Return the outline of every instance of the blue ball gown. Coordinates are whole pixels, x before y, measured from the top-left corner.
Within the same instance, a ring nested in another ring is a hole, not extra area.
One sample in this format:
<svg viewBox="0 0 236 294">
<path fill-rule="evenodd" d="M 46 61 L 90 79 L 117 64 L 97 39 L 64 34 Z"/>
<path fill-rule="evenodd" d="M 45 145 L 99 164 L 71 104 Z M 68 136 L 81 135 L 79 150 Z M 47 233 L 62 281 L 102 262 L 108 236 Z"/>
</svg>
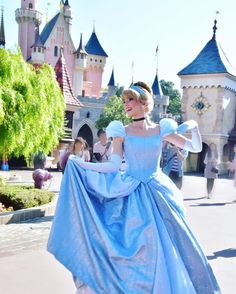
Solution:
<svg viewBox="0 0 236 294">
<path fill-rule="evenodd" d="M 175 122 L 170 119 L 163 119 L 160 123 L 160 134 L 143 137 L 132 136 L 125 133 L 125 129 L 121 122 L 115 121 L 109 124 L 107 131 L 108 135 L 114 137 L 119 136 L 124 137 L 124 151 L 126 162 L 126 171 L 122 173 L 103 173 L 81 168 L 74 158 L 69 160 L 63 178 L 55 215 L 48 243 L 48 249 L 74 276 L 85 284 L 96 293 L 124 294 L 206 294 L 221 293 L 211 268 L 204 254 L 186 222 L 182 195 L 171 180 L 162 172 L 159 166 L 162 141 L 165 136 L 174 133 L 182 133 L 191 127 L 186 122 L 178 128 Z"/>
</svg>

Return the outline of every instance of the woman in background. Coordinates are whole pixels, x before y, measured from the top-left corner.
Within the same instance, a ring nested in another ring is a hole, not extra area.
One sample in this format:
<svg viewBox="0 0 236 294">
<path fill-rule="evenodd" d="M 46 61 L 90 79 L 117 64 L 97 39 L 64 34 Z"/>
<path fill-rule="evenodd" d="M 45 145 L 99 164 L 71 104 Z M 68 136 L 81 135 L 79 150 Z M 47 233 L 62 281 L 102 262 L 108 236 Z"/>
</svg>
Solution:
<svg viewBox="0 0 236 294">
<path fill-rule="evenodd" d="M 228 163 L 228 167 L 231 172 L 234 172 L 234 186 L 236 189 L 236 143 L 233 148 L 234 152 L 234 157 L 233 161 Z"/>
<path fill-rule="evenodd" d="M 209 200 L 212 196 L 212 193 L 215 179 L 218 178 L 218 170 L 217 166 L 220 162 L 220 157 L 217 148 L 216 144 L 212 143 L 210 143 L 205 158 L 204 162 L 205 166 L 204 175 L 207 180 L 207 193 L 208 193 L 207 197 Z"/>
</svg>

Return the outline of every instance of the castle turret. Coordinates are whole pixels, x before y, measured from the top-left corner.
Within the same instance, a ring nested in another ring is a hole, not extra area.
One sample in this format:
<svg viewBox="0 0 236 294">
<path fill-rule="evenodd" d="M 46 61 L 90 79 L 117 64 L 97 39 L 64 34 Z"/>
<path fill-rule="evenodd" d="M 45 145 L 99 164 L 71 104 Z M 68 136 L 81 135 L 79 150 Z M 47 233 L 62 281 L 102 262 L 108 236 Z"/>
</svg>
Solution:
<svg viewBox="0 0 236 294">
<path fill-rule="evenodd" d="M 44 51 L 46 47 L 42 44 L 42 42 L 40 38 L 39 32 L 39 28 L 37 25 L 35 33 L 35 41 L 33 45 L 31 47 L 31 59 L 30 61 L 32 64 L 39 65 L 43 64 L 45 60 L 44 55 Z"/>
<path fill-rule="evenodd" d="M 215 143 L 223 161 L 223 150 L 226 150 L 229 133 L 233 128 L 235 124 L 236 94 L 236 75 L 235 71 L 231 66 L 221 47 L 216 40 L 217 21 L 214 20 L 213 35 L 202 50 L 193 61 L 178 73 L 181 80 L 181 86 L 183 90 L 182 105 L 183 120 L 195 119 L 198 122 L 204 146 L 203 151 L 205 153 L 207 145 L 211 143 Z M 204 167 L 203 162 L 200 162 L 200 171 L 202 171 Z M 223 171 L 226 165 L 221 164 L 221 170 Z M 204 154 L 201 155 L 203 159 Z"/>
<path fill-rule="evenodd" d="M 74 78 L 73 87 L 76 98 L 78 96 L 84 96 L 83 89 L 84 70 L 86 69 L 87 65 L 87 54 L 83 46 L 82 41 L 82 34 L 81 34 L 79 47 L 78 48 L 74 53 L 75 57 L 75 65 Z"/>
<path fill-rule="evenodd" d="M 166 116 L 166 111 L 169 104 L 169 96 L 163 95 L 161 87 L 159 83 L 158 77 L 158 73 L 156 73 L 152 87 L 154 102 L 154 106 L 153 110 L 152 115 L 154 121 L 157 122 L 162 118 Z"/>
<path fill-rule="evenodd" d="M 71 8 L 69 4 L 69 0 L 66 0 L 64 3 L 63 9 L 63 13 L 65 18 L 66 24 L 67 22 L 69 32 L 71 33 L 72 17 Z"/>
<path fill-rule="evenodd" d="M 15 15 L 16 23 L 17 21 L 19 27 L 18 40 L 19 45 L 21 49 L 23 55 L 26 60 L 30 57 L 31 53 L 31 47 L 35 41 L 35 31 L 36 27 L 40 25 L 42 21 L 42 14 L 36 10 L 37 6 L 37 0 L 21 0 L 21 8 L 20 8 L 15 11 Z"/>
<path fill-rule="evenodd" d="M 4 23 L 3 9 L 2 7 L 1 14 L 0 29 L 0 48 L 5 48 L 5 42 L 6 44 L 5 40 L 5 36 Z"/>
<path fill-rule="evenodd" d="M 114 70 L 113 68 L 112 72 L 108 85 L 108 91 L 107 95 L 108 97 L 113 96 L 116 94 L 116 89 L 114 75 Z"/>
<path fill-rule="evenodd" d="M 88 53 L 87 62 L 87 69 L 85 73 L 85 82 L 90 80 L 91 84 L 91 90 L 89 94 L 91 94 L 88 96 L 94 96 L 98 98 L 101 97 L 102 77 L 104 69 L 106 63 L 106 59 L 108 56 L 102 47 L 99 41 L 95 32 L 95 30 L 93 30 L 92 34 L 85 47 L 86 52 Z"/>
</svg>

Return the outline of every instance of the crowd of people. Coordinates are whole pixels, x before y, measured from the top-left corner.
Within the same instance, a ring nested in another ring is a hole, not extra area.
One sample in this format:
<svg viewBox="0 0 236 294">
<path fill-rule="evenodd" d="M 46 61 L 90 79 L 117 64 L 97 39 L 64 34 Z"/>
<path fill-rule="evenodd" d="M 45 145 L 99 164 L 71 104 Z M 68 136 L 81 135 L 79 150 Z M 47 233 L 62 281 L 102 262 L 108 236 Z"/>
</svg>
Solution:
<svg viewBox="0 0 236 294">
<path fill-rule="evenodd" d="M 74 141 L 69 143 L 66 149 L 62 150 L 60 154 L 60 158 L 58 164 L 63 173 L 65 169 L 69 156 L 73 154 L 77 156 L 86 162 L 109 162 L 112 152 L 112 141 L 108 140 L 105 129 L 99 129 L 97 132 L 98 141 L 94 145 L 92 151 L 85 139 L 81 137 L 76 138 Z M 184 162 L 188 156 L 188 151 L 180 148 L 169 142 L 163 140 L 162 149 L 161 166 L 162 170 L 175 184 L 180 190 L 183 184 L 184 166 Z M 205 167 L 204 172 L 204 176 L 206 179 L 206 185 L 207 197 L 208 199 L 212 198 L 214 185 L 215 181 L 218 177 L 220 161 L 220 156 L 215 143 L 210 143 L 207 150 L 204 161 Z M 227 162 L 228 170 L 234 175 L 234 185 L 236 188 L 236 177 L 235 173 L 236 167 L 236 144 L 234 147 L 235 156 L 232 162 Z M 124 171 L 125 167 L 125 160 L 123 159 L 122 167 L 119 169 Z"/>
<path fill-rule="evenodd" d="M 72 142 L 68 143 L 68 146 L 64 149 L 60 151 L 59 159 L 58 164 L 59 169 L 61 169 L 63 173 L 65 169 L 68 159 L 70 155 L 74 155 L 82 159 L 83 161 L 88 162 L 92 161 L 95 162 L 104 162 L 109 161 L 112 151 L 112 142 L 108 140 L 106 134 L 105 130 L 101 129 L 99 129 L 97 133 L 98 141 L 98 142 L 94 144 L 93 148 L 93 152 L 91 152 L 90 148 L 87 142 L 84 138 L 80 137 L 78 137 Z"/>
</svg>

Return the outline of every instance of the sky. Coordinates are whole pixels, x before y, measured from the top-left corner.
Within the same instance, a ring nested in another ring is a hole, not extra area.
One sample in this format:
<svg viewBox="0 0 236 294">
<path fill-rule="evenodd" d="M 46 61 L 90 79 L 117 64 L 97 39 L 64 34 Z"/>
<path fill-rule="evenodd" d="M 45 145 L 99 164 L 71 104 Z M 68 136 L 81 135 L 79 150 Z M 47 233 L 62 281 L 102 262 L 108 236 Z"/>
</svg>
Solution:
<svg viewBox="0 0 236 294">
<path fill-rule="evenodd" d="M 115 82 L 122 86 L 129 87 L 133 75 L 134 81 L 141 80 L 152 84 L 155 77 L 157 63 L 159 80 L 162 79 L 174 82 L 175 88 L 180 89 L 180 80 L 176 74 L 192 61 L 211 38 L 213 33 L 212 29 L 216 15 L 216 10 L 220 12 L 217 16 L 218 23 L 216 36 L 231 64 L 236 68 L 236 0 L 147 0 L 143 1 L 139 0 L 68 0 L 72 10 L 73 21 L 72 26 L 72 38 L 77 49 L 79 42 L 80 35 L 82 31 L 84 46 L 91 35 L 94 24 L 97 36 L 103 48 L 109 56 L 105 68 L 103 78 L 103 87 L 106 87 L 114 66 Z M 18 27 L 15 21 L 15 10 L 20 7 L 21 0 L 0 0 L 0 5 L 4 5 L 6 48 L 14 48 L 18 41 Z M 48 6 L 48 18 L 51 19 L 59 10 L 59 0 L 38 0 L 38 10 L 45 15 Z M 42 31 L 46 18 L 45 16 L 39 31 Z M 158 45 L 159 51 L 156 59 L 156 49 Z"/>
</svg>

